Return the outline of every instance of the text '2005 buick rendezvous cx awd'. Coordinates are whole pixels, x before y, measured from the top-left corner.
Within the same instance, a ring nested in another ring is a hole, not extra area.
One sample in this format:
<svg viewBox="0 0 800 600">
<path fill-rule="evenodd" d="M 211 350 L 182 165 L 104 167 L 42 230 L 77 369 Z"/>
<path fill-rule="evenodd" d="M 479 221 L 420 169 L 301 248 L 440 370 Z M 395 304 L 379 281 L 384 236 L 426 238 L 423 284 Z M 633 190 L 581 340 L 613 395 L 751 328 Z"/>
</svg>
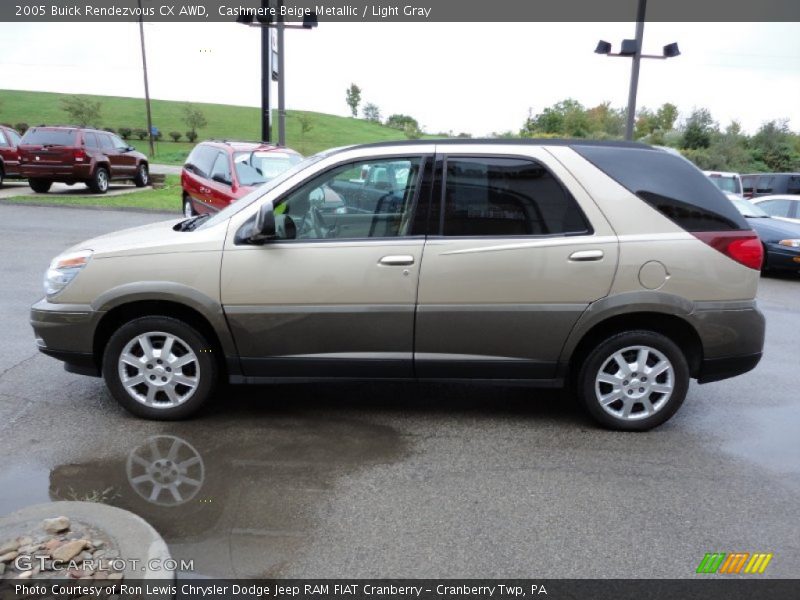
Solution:
<svg viewBox="0 0 800 600">
<path fill-rule="evenodd" d="M 682 158 L 642 144 L 544 140 L 527 142 L 455 140 L 376 144 L 332 150 L 312 156 L 215 215 L 174 220 L 106 235 L 79 244 L 54 259 L 45 277 L 46 297 L 32 307 L 32 322 L 40 350 L 65 362 L 69 371 L 103 376 L 113 396 L 132 413 L 146 418 L 175 419 L 189 416 L 208 400 L 221 379 L 234 383 L 358 379 L 478 380 L 570 388 L 593 417 L 608 428 L 646 430 L 669 420 L 685 399 L 690 377 L 706 383 L 746 372 L 759 363 L 764 339 L 764 320 L 755 303 L 763 247 L 733 205 L 700 171 Z"/>
</svg>

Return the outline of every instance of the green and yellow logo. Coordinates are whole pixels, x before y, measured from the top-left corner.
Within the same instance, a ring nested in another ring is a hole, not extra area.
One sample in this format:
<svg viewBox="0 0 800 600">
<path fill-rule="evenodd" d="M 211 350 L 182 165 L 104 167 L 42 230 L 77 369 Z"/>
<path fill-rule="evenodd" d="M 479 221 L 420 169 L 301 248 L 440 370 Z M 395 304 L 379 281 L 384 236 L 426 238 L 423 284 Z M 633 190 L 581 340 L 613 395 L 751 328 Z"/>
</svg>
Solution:
<svg viewBox="0 0 800 600">
<path fill-rule="evenodd" d="M 773 557 L 773 553 L 706 553 L 697 568 L 695 573 L 702 574 L 763 574 Z"/>
</svg>

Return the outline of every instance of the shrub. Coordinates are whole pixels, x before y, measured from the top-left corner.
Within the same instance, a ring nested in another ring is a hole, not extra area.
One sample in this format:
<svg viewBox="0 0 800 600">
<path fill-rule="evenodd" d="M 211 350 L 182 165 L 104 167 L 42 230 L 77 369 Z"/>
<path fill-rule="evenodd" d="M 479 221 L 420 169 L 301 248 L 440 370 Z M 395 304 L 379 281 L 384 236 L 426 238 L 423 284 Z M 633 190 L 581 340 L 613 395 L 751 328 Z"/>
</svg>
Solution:
<svg viewBox="0 0 800 600">
<path fill-rule="evenodd" d="M 173 131 L 169 133 L 169 135 L 173 140 L 174 142 L 178 142 L 182 136 L 181 132 Z"/>
<path fill-rule="evenodd" d="M 21 134 L 25 133 L 29 127 L 30 126 L 26 123 L 22 122 L 15 124 L 14 128 Z"/>
<path fill-rule="evenodd" d="M 146 130 L 141 128 L 138 128 L 133 131 L 133 134 L 140 140 L 144 140 L 147 136 L 148 134 Z"/>
<path fill-rule="evenodd" d="M 132 129 L 130 128 L 124 127 L 120 127 L 119 129 L 119 133 L 122 137 L 123 139 L 128 140 L 130 137 L 132 133 Z"/>
<path fill-rule="evenodd" d="M 112 128 L 106 127 L 108 128 L 104 128 L 104 131 L 111 132 L 109 133 L 116 134 L 116 130 L 113 128 Z"/>
<path fill-rule="evenodd" d="M 186 137 L 189 141 L 193 143 L 197 139 L 198 135 L 195 131 L 190 130 L 185 133 Z"/>
</svg>

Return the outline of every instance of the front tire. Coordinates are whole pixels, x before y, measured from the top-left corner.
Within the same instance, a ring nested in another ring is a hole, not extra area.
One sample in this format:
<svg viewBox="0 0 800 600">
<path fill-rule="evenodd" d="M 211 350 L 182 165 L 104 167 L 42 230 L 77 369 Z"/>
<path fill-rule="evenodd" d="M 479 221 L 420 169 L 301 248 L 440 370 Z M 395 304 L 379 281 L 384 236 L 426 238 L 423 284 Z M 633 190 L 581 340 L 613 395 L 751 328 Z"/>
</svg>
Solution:
<svg viewBox="0 0 800 600">
<path fill-rule="evenodd" d="M 182 209 L 184 217 L 189 218 L 199 215 L 198 214 L 193 207 L 193 206 L 188 196 L 185 193 L 183 197 L 183 202 Z"/>
<path fill-rule="evenodd" d="M 578 399 L 585 409 L 596 421 L 610 429 L 629 431 L 646 431 L 664 423 L 674 415 L 685 399 L 690 377 L 687 361 L 681 349 L 667 337 L 653 331 L 637 330 L 617 334 L 600 343 L 588 354 L 579 373 L 577 384 Z"/>
<path fill-rule="evenodd" d="M 91 191 L 98 194 L 104 194 L 108 191 L 109 183 L 109 171 L 104 167 L 97 167 L 92 175 L 91 179 L 87 183 Z"/>
<path fill-rule="evenodd" d="M 118 329 L 109 340 L 103 355 L 103 376 L 112 395 L 127 410 L 136 416 L 156 420 L 177 420 L 186 418 L 198 411 L 213 394 L 218 379 L 218 367 L 211 345 L 204 335 L 186 323 L 171 317 L 158 316 L 137 318 Z"/>
<path fill-rule="evenodd" d="M 150 181 L 149 176 L 149 172 L 148 167 L 146 163 L 141 163 L 137 169 L 136 175 L 133 180 L 136 187 L 144 187 L 148 185 Z"/>
<path fill-rule="evenodd" d="M 52 183 L 51 181 L 40 179 L 29 179 L 29 185 L 34 192 L 39 193 L 46 193 L 50 190 Z"/>
</svg>

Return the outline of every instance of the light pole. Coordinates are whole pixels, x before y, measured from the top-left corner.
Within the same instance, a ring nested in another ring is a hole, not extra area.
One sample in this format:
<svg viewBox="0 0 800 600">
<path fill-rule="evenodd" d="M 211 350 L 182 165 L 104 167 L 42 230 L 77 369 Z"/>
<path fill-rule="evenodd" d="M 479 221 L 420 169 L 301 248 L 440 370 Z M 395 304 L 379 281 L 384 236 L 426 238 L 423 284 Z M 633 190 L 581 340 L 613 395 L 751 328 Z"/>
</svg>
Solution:
<svg viewBox="0 0 800 600">
<path fill-rule="evenodd" d="M 663 59 L 674 57 L 680 55 L 678 44 L 674 42 L 664 46 L 662 55 L 642 55 L 642 47 L 646 6 L 646 0 L 638 0 L 635 40 L 627 39 L 622 41 L 620 53 L 611 53 L 611 43 L 601 40 L 598 43 L 594 53 L 617 57 L 632 57 L 632 62 L 626 121 L 626 127 L 625 140 L 633 140 L 640 62 L 642 58 Z"/>
<path fill-rule="evenodd" d="M 302 25 L 287 25 L 280 13 L 280 8 L 283 4 L 283 0 L 276 0 L 274 9 L 269 8 L 271 0 L 261 0 L 261 14 L 255 18 L 252 13 L 246 13 L 238 16 L 236 22 L 261 29 L 262 58 L 261 62 L 262 76 L 262 141 L 269 141 L 271 136 L 270 127 L 270 98 L 271 64 L 270 59 L 272 52 L 271 47 L 270 28 L 275 27 L 277 31 L 277 63 L 278 101 L 278 145 L 285 146 L 285 118 L 284 29 L 310 29 L 318 26 L 315 12 L 304 14 Z M 277 17 L 273 24 L 273 16 Z"/>
<path fill-rule="evenodd" d="M 149 143 L 150 156 L 153 157 L 155 156 L 152 128 L 152 121 L 147 68 L 144 33 L 142 4 L 141 0 L 137 0 L 139 11 L 139 24 L 141 48 L 143 69 L 146 109 L 147 123 L 147 127 Z"/>
</svg>

